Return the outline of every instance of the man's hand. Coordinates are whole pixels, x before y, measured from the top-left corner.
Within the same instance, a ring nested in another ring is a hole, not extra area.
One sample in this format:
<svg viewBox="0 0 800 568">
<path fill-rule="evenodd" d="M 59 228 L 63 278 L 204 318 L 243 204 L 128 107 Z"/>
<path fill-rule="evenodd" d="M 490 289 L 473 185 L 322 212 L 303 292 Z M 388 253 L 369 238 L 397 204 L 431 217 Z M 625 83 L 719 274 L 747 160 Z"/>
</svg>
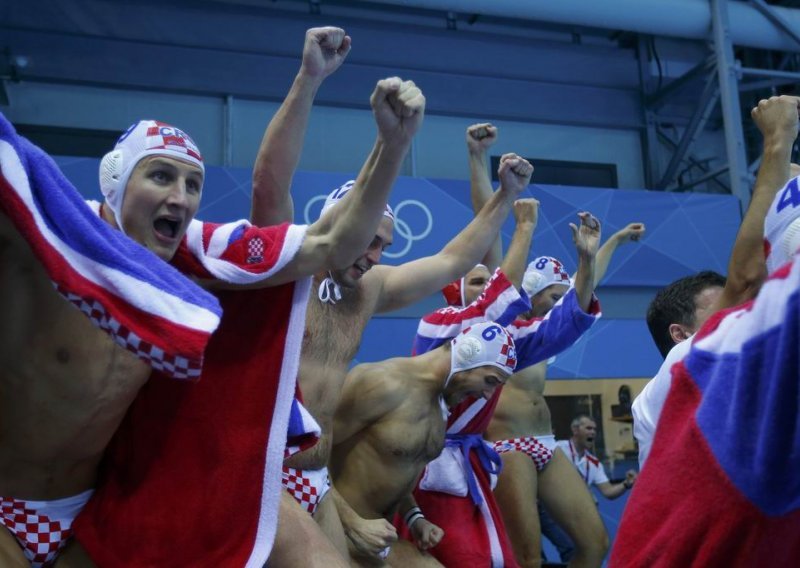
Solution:
<svg viewBox="0 0 800 568">
<path fill-rule="evenodd" d="M 516 200 L 513 205 L 513 212 L 515 220 L 517 226 L 526 225 L 526 224 L 531 226 L 534 229 L 538 221 L 538 210 L 540 203 L 537 199 L 531 198 L 522 199 Z"/>
<path fill-rule="evenodd" d="M 601 234 L 601 226 L 599 220 L 587 212 L 582 212 L 578 214 L 580 221 L 580 228 L 571 222 L 569 225 L 572 231 L 573 238 L 579 257 L 590 259 L 595 257 L 598 251 Z"/>
<path fill-rule="evenodd" d="M 473 154 L 482 154 L 497 141 L 498 128 L 489 123 L 480 123 L 469 126 L 466 132 L 466 139 L 468 151 Z"/>
<path fill-rule="evenodd" d="M 772 144 L 792 144 L 798 134 L 798 114 L 800 107 L 800 97 L 782 95 L 759 101 L 758 105 L 752 109 L 751 116 L 764 137 L 765 146 Z"/>
<path fill-rule="evenodd" d="M 390 546 L 397 541 L 397 535 L 396 530 L 393 525 L 384 519 L 364 519 L 359 517 L 357 521 L 354 519 L 346 528 L 346 535 L 359 555 L 371 557 L 378 559 L 381 552 L 386 548 Z"/>
<path fill-rule="evenodd" d="M 310 28 L 306 33 L 301 66 L 301 73 L 320 82 L 339 68 L 349 53 L 351 46 L 351 38 L 345 34 L 343 29 L 335 27 Z"/>
<path fill-rule="evenodd" d="M 628 470 L 626 474 L 625 480 L 623 482 L 626 488 L 628 489 L 632 488 L 638 476 L 637 472 L 633 470 Z"/>
<path fill-rule="evenodd" d="M 498 174 L 500 181 L 500 190 L 508 191 L 514 196 L 518 195 L 529 185 L 534 168 L 528 161 L 513 153 L 502 155 L 498 170 Z"/>
<path fill-rule="evenodd" d="M 615 238 L 618 242 L 618 244 L 623 244 L 630 241 L 635 242 L 639 241 L 645 232 L 645 225 L 642 223 L 631 223 L 613 235 L 612 238 Z"/>
<path fill-rule="evenodd" d="M 403 81 L 397 77 L 391 77 L 378 82 L 370 100 L 380 136 L 387 143 L 408 144 L 416 133 L 423 121 L 425 105 L 425 98 L 420 89 L 411 81 Z"/>
<path fill-rule="evenodd" d="M 410 531 L 419 550 L 428 550 L 438 545 L 441 540 L 444 536 L 444 530 L 422 517 L 415 521 L 411 526 Z"/>
</svg>

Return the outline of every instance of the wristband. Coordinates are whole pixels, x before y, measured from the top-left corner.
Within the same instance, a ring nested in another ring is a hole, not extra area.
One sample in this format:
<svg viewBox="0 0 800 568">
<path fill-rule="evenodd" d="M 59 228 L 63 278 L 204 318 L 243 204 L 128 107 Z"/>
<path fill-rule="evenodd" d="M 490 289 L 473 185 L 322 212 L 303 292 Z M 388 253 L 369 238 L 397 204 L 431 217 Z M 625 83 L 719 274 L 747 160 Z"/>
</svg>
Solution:
<svg viewBox="0 0 800 568">
<path fill-rule="evenodd" d="M 405 524 L 410 528 L 411 521 L 411 517 L 417 515 L 417 514 L 422 515 L 421 509 L 417 506 L 414 506 L 406 512 L 403 518 Z"/>
<path fill-rule="evenodd" d="M 425 518 L 423 514 L 420 512 L 413 514 L 406 523 L 407 527 L 410 529 L 417 520 Z"/>
</svg>

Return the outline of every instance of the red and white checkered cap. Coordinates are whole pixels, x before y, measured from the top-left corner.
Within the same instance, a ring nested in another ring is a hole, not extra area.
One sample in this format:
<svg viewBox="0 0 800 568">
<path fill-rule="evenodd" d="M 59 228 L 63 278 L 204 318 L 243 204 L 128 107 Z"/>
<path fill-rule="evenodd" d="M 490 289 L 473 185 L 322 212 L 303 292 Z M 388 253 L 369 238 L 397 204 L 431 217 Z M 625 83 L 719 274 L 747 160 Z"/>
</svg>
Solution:
<svg viewBox="0 0 800 568">
<path fill-rule="evenodd" d="M 174 126 L 154 120 L 141 120 L 128 128 L 117 141 L 114 149 L 103 157 L 99 170 L 100 187 L 106 202 L 114 213 L 118 224 L 122 229 L 121 210 L 128 180 L 135 166 L 144 158 L 151 155 L 161 155 L 186 161 L 198 167 L 204 172 L 203 159 L 197 146 L 188 134 Z"/>
<path fill-rule="evenodd" d="M 493 322 L 482 322 L 465 329 L 451 341 L 451 367 L 450 376 L 457 372 L 464 371 L 483 366 L 494 366 L 511 375 L 516 367 L 517 361 L 515 347 L 513 339 L 503 326 Z"/>
<path fill-rule="evenodd" d="M 562 263 L 554 257 L 542 256 L 533 260 L 528 266 L 523 277 L 522 286 L 529 297 L 533 297 L 539 292 L 552 285 L 557 284 L 571 285 L 571 280 Z"/>
<path fill-rule="evenodd" d="M 765 231 L 764 238 L 765 254 L 768 272 L 771 273 L 789 261 L 800 249 L 800 177 L 796 177 L 789 180 L 782 190 L 778 192 L 772 203 L 765 219 Z"/>
</svg>

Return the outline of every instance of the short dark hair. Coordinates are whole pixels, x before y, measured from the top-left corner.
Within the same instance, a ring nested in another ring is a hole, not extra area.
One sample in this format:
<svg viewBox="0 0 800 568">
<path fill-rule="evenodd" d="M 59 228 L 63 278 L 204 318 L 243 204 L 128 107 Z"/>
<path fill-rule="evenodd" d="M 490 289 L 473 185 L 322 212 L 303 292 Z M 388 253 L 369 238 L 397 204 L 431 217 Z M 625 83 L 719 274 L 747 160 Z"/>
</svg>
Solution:
<svg viewBox="0 0 800 568">
<path fill-rule="evenodd" d="M 703 271 L 693 275 L 679 279 L 658 291 L 648 308 L 646 319 L 652 338 L 664 358 L 675 344 L 669 332 L 670 325 L 674 323 L 689 326 L 695 326 L 696 296 L 707 288 L 716 287 L 725 287 L 726 278 L 714 271 Z"/>
<path fill-rule="evenodd" d="M 582 413 L 575 416 L 571 422 L 570 427 L 573 428 L 577 427 L 584 418 L 589 420 L 597 424 L 597 422 L 592 416 Z"/>
</svg>

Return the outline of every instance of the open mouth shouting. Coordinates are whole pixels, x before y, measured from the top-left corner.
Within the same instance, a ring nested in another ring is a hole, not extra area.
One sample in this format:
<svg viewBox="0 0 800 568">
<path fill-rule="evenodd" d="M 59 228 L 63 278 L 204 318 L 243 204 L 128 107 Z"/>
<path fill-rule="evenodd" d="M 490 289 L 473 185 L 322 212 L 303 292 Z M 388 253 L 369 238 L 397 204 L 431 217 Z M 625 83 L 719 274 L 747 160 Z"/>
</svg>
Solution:
<svg viewBox="0 0 800 568">
<path fill-rule="evenodd" d="M 153 224 L 156 235 L 160 240 L 164 240 L 170 242 L 174 242 L 178 237 L 182 223 L 179 217 L 167 216 L 157 217 Z"/>
</svg>

